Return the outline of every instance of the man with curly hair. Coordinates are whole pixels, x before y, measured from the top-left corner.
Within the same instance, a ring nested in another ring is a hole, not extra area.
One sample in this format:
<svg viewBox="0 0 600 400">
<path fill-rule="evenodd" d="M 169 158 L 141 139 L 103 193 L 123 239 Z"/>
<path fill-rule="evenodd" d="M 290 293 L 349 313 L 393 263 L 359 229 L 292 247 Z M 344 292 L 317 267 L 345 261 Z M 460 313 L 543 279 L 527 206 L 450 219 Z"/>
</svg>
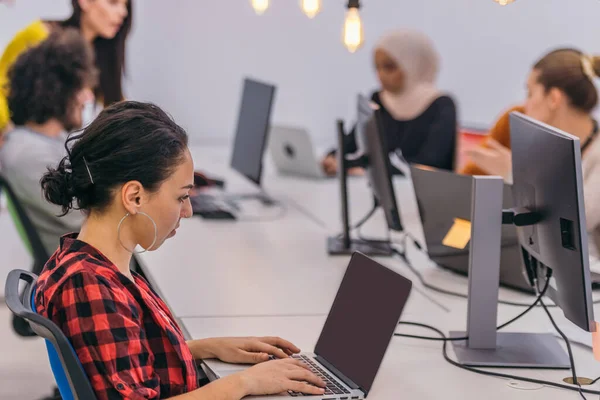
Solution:
<svg viewBox="0 0 600 400">
<path fill-rule="evenodd" d="M 47 40 L 23 53 L 14 64 L 9 72 L 9 90 L 8 103 L 12 121 L 16 127 L 6 135 L 4 144 L 0 150 L 1 172 L 11 185 L 39 234 L 48 254 L 52 254 L 58 246 L 60 237 L 66 233 L 78 231 L 84 217 L 78 210 L 61 217 L 56 217 L 62 213 L 59 208 L 46 202 L 42 195 L 39 181 L 49 166 L 55 165 L 66 155 L 65 140 L 68 132 L 82 128 L 82 112 L 85 104 L 93 99 L 93 89 L 97 82 L 97 73 L 94 63 L 93 51 L 80 34 L 73 29 L 53 33 Z"/>
</svg>

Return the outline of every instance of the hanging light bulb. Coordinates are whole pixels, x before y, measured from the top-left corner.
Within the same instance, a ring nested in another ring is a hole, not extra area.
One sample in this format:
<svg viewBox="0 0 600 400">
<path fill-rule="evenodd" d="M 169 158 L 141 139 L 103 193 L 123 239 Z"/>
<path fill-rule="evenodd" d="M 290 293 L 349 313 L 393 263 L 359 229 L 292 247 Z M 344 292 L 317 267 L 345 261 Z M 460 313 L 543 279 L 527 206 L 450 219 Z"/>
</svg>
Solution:
<svg viewBox="0 0 600 400">
<path fill-rule="evenodd" d="M 252 7 L 254 8 L 255 12 L 259 15 L 261 15 L 268 9 L 269 5 L 269 0 L 251 0 Z"/>
<path fill-rule="evenodd" d="M 514 2 L 516 0 L 493 0 L 496 2 L 500 5 L 503 6 L 507 5 Z"/>
<path fill-rule="evenodd" d="M 364 41 L 364 36 L 362 20 L 361 20 L 359 12 L 360 5 L 359 0 L 348 0 L 348 10 L 346 14 L 346 18 L 344 23 L 343 40 L 344 44 L 348 50 L 352 53 L 356 52 L 360 48 Z"/>
<path fill-rule="evenodd" d="M 312 19 L 313 18 L 321 11 L 322 1 L 320 0 L 301 0 L 301 6 L 303 11 L 308 17 Z"/>
</svg>

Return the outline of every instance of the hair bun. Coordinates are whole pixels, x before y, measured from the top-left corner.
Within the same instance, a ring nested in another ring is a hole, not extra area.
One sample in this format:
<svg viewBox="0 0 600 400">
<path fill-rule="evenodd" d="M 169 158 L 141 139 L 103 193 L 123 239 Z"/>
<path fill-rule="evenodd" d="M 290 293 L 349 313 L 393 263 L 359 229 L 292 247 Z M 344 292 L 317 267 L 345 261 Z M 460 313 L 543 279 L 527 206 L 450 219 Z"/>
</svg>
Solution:
<svg viewBox="0 0 600 400">
<path fill-rule="evenodd" d="M 67 169 L 66 162 L 68 157 L 64 157 L 61 161 L 56 169 L 52 168 L 48 168 L 48 172 L 43 175 L 40 182 L 45 199 L 51 203 L 60 206 L 64 215 L 73 207 L 73 199 L 72 176 L 71 171 Z"/>
</svg>

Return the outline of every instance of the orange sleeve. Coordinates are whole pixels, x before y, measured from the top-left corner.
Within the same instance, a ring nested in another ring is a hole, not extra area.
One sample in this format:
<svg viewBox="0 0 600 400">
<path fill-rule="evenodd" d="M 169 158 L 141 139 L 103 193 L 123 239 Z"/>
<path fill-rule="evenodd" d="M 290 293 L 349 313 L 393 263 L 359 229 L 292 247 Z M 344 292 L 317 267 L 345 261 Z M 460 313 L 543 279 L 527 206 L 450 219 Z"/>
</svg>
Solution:
<svg viewBox="0 0 600 400">
<path fill-rule="evenodd" d="M 508 148 L 510 148 L 510 133 L 509 114 L 514 111 L 524 113 L 524 106 L 515 106 L 503 113 L 493 126 L 485 140 L 483 141 L 482 146 L 487 147 L 487 142 L 490 138 L 495 140 L 499 143 Z M 468 162 L 460 172 L 461 174 L 472 175 L 489 175 L 480 168 L 474 162 Z"/>
</svg>

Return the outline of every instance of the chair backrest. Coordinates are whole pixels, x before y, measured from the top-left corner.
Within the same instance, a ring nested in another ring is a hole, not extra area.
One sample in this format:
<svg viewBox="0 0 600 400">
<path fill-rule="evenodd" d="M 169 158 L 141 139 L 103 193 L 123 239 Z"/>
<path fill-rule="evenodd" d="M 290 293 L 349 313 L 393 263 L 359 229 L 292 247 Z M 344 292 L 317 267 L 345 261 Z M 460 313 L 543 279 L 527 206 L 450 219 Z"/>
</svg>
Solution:
<svg viewBox="0 0 600 400">
<path fill-rule="evenodd" d="M 4 177 L 0 175 L 0 187 L 4 188 L 8 199 L 8 208 L 15 225 L 25 245 L 28 249 L 34 259 L 34 273 L 39 274 L 45 264 L 49 260 L 49 255 L 44 246 L 36 229 L 30 219 L 19 199 L 18 199 L 8 181 Z"/>
<path fill-rule="evenodd" d="M 96 395 L 82 366 L 70 342 L 58 326 L 48 319 L 36 313 L 33 296 L 34 296 L 37 276 L 30 272 L 22 270 L 14 270 L 9 273 L 5 287 L 5 298 L 7 306 L 15 315 L 28 321 L 34 332 L 46 340 L 49 359 L 61 396 L 63 400 L 96 399 Z M 26 283 L 22 297 L 19 294 L 19 287 L 22 280 Z"/>
</svg>

